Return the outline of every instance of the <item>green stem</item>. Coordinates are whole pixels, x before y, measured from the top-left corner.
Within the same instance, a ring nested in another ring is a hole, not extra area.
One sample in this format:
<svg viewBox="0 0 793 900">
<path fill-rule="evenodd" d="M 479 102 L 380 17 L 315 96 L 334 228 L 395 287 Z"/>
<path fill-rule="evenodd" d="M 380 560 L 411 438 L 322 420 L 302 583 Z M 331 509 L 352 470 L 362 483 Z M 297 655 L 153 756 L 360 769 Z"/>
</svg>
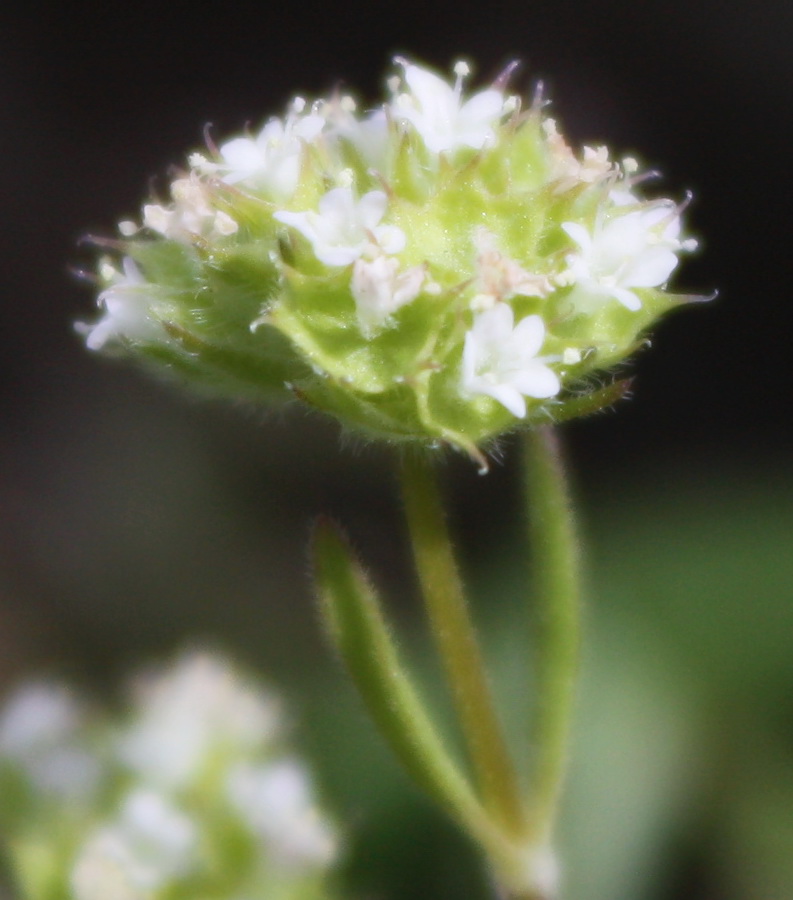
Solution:
<svg viewBox="0 0 793 900">
<path fill-rule="evenodd" d="M 401 472 L 402 490 L 417 569 L 432 632 L 441 657 L 485 806 L 506 833 L 518 836 L 524 832 L 525 821 L 518 782 L 495 710 L 473 624 L 470 618 L 443 511 L 442 503 L 429 460 L 425 456 L 404 454 Z"/>
<path fill-rule="evenodd" d="M 529 497 L 529 521 L 537 605 L 536 715 L 532 736 L 536 750 L 531 787 L 532 813 L 532 831 L 536 839 L 548 839 L 552 830 L 565 773 L 577 672 L 580 635 L 580 563 L 574 516 L 558 440 L 554 428 L 547 426 L 528 432 L 526 439 L 526 475 Z"/>
</svg>

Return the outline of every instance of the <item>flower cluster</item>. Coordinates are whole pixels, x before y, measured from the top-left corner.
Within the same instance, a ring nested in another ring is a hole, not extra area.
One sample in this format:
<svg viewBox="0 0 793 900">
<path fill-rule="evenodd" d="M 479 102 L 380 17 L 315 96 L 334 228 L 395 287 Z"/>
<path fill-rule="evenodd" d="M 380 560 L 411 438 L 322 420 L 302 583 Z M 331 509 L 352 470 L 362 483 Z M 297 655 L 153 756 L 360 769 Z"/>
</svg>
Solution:
<svg viewBox="0 0 793 900">
<path fill-rule="evenodd" d="M 557 420 L 599 403 L 581 404 L 581 395 L 635 349 L 649 325 L 687 297 L 665 292 L 682 252 L 693 250 L 696 242 L 681 236 L 681 205 L 669 200 L 644 198 L 635 159 L 612 160 L 606 147 L 584 147 L 579 156 L 569 147 L 539 100 L 527 109 L 506 89 L 511 67 L 489 87 L 469 95 L 463 89 L 469 66 L 458 62 L 453 83 L 400 57 L 386 104 L 360 114 L 352 97 L 339 94 L 311 103 L 295 97 L 283 119 L 273 118 L 258 132 L 189 156 L 189 169 L 172 182 L 170 205 L 146 204 L 140 223 L 121 222 L 120 263 L 104 258 L 100 267 L 102 317 L 93 325 L 81 325 L 90 348 L 129 348 L 187 378 L 233 396 L 267 400 L 293 397 L 374 435 L 456 446 L 481 459 L 479 445 L 521 424 Z"/>
<path fill-rule="evenodd" d="M 4 800 L 0 816 L 22 897 L 50 900 L 68 896 L 78 900 L 180 900 L 204 896 L 276 900 L 316 900 L 332 896 L 324 882 L 337 851 L 334 830 L 315 806 L 309 775 L 303 764 L 284 748 L 282 713 L 273 697 L 242 681 L 226 663 L 203 653 L 182 657 L 170 670 L 146 676 L 135 685 L 131 712 L 120 725 L 94 716 L 63 688 L 45 683 L 22 686 L 0 712 L 0 788 Z"/>
</svg>

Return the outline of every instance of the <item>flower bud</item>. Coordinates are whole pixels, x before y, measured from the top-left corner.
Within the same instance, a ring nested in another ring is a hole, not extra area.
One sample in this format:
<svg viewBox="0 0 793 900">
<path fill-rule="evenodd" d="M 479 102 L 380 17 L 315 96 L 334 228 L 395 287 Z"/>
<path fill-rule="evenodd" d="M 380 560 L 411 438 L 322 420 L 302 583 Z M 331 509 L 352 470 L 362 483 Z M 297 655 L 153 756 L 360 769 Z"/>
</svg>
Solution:
<svg viewBox="0 0 793 900">
<path fill-rule="evenodd" d="M 464 92 L 468 66 L 458 62 L 453 83 L 411 62 L 397 58 L 398 75 L 389 80 L 390 98 L 375 111 L 359 113 L 352 98 L 338 95 L 309 104 L 295 97 L 283 119 L 271 118 L 260 131 L 189 156 L 190 170 L 172 182 L 170 204 L 145 204 L 140 227 L 123 221 L 117 248 L 122 260 L 100 265 L 102 315 L 95 324 L 80 326 L 91 349 L 116 348 L 130 351 L 189 381 L 233 398 L 272 402 L 293 398 L 332 415 L 351 428 L 388 439 L 452 445 L 481 460 L 480 446 L 517 427 L 563 419 L 614 398 L 596 392 L 608 371 L 631 355 L 656 319 L 688 298 L 665 290 L 682 254 L 697 244 L 681 235 L 682 206 L 670 200 L 644 198 L 635 160 L 613 161 L 604 146 L 573 153 L 538 100 L 524 111 L 518 98 L 505 93 L 506 75 L 479 92 Z"/>
</svg>

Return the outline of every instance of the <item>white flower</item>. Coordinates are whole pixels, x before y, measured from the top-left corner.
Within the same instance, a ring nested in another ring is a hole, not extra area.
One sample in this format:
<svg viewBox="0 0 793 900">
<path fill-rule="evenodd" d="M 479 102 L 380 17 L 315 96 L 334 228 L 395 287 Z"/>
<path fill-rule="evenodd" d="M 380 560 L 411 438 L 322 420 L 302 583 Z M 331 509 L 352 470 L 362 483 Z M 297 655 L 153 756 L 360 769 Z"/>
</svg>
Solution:
<svg viewBox="0 0 793 900">
<path fill-rule="evenodd" d="M 110 897 L 126 899 L 151 896 L 149 892 L 165 886 L 173 880 L 187 873 L 196 861 L 197 831 L 193 822 L 156 792 L 146 789 L 135 789 L 126 797 L 117 820 L 98 829 L 88 840 L 77 858 L 71 877 L 72 887 L 77 900 L 106 900 Z"/>
<path fill-rule="evenodd" d="M 545 328 L 543 320 L 539 315 L 530 315 L 513 327 L 513 310 L 507 303 L 499 303 L 475 317 L 473 327 L 465 336 L 462 369 L 462 391 L 469 395 L 483 394 L 494 398 L 519 419 L 526 415 L 525 396 L 540 399 L 554 397 L 560 390 L 559 378 L 537 355 L 545 340 Z"/>
<path fill-rule="evenodd" d="M 386 211 L 388 200 L 385 193 L 377 190 L 366 193 L 356 202 L 351 187 L 339 187 L 331 190 L 320 199 L 318 212 L 312 211 L 297 212 L 279 211 L 274 214 L 275 219 L 300 231 L 311 243 L 315 254 L 320 261 L 331 266 L 347 266 L 366 253 L 381 251 L 387 254 L 399 253 L 405 247 L 405 234 L 396 226 L 378 225 Z"/>
<path fill-rule="evenodd" d="M 280 721 L 277 705 L 270 697 L 240 681 L 231 668 L 207 655 L 198 654 L 187 657 L 171 670 L 153 679 L 145 680 L 139 687 L 139 710 L 136 720 L 120 738 L 118 749 L 121 760 L 151 783 L 174 789 L 188 786 L 212 757 L 221 752 L 231 758 L 266 747 L 278 732 Z"/>
<path fill-rule="evenodd" d="M 330 825 L 321 817 L 314 804 L 308 774 L 304 767 L 290 758 L 259 766 L 239 765 L 230 775 L 228 783 L 229 798 L 249 827 L 264 843 L 271 857 L 281 865 L 293 868 L 302 868 L 328 865 L 335 858 L 336 840 Z"/>
<path fill-rule="evenodd" d="M 551 156 L 551 176 L 556 182 L 555 193 L 563 193 L 583 184 L 592 184 L 619 173 L 619 168 L 610 161 L 608 148 L 604 146 L 594 148 L 584 145 L 580 161 L 558 130 L 554 119 L 548 117 L 542 124 Z"/>
<path fill-rule="evenodd" d="M 275 198 L 282 199 L 291 195 L 297 187 L 303 150 L 306 143 L 314 140 L 321 132 L 325 124 L 324 116 L 313 112 L 302 116 L 305 103 L 301 98 L 296 98 L 285 121 L 277 118 L 270 119 L 255 138 L 241 137 L 224 143 L 218 150 L 224 161 L 220 168 L 226 171 L 222 179 L 229 184 L 245 183 L 268 190 Z"/>
<path fill-rule="evenodd" d="M 46 795 L 56 794 L 73 801 L 90 796 L 98 781 L 100 768 L 97 758 L 82 745 L 80 732 L 84 724 L 83 712 L 73 697 L 63 687 L 46 683 L 32 683 L 23 686 L 10 698 L 0 717 L 0 756 L 12 761 L 24 771 L 34 787 Z"/>
<path fill-rule="evenodd" d="M 596 225 L 592 233 L 580 223 L 568 222 L 561 226 L 578 245 L 579 250 L 567 256 L 568 271 L 565 275 L 568 282 L 575 285 L 571 298 L 579 310 L 590 311 L 613 297 L 630 310 L 639 310 L 642 302 L 633 289 L 659 287 L 665 284 L 678 262 L 677 252 L 695 249 L 697 243 L 692 240 L 679 240 L 680 218 L 678 208 L 666 202 L 616 216 Z"/>
<path fill-rule="evenodd" d="M 385 166 L 389 142 L 389 128 L 387 115 L 383 109 L 371 111 L 363 119 L 355 115 L 356 105 L 354 99 L 348 96 L 336 96 L 322 106 L 322 113 L 327 123 L 324 133 L 329 139 L 341 139 L 350 142 L 361 156 L 368 166 L 376 170 L 382 170 Z"/>
<path fill-rule="evenodd" d="M 132 259 L 125 257 L 123 261 L 123 274 L 111 269 L 107 274 L 107 278 L 112 284 L 98 295 L 98 304 L 105 309 L 105 314 L 94 324 L 77 323 L 76 330 L 86 336 L 86 346 L 92 350 L 100 350 L 108 341 L 119 338 L 126 338 L 136 341 L 152 341 L 162 342 L 169 338 L 153 308 L 152 288 L 146 282 Z"/>
<path fill-rule="evenodd" d="M 385 325 L 392 314 L 418 296 L 425 277 L 425 269 L 421 265 L 400 272 L 398 259 L 381 255 L 370 261 L 358 258 L 354 263 L 351 288 L 356 304 L 358 318 L 363 334 L 369 338 Z"/>
<path fill-rule="evenodd" d="M 149 203 L 143 207 L 143 225 L 171 239 L 191 242 L 195 235 L 207 238 L 220 237 L 234 234 L 238 229 L 237 223 L 226 213 L 215 208 L 207 195 L 206 187 L 193 175 L 175 180 L 171 186 L 171 192 L 174 203 L 169 207 Z"/>
<path fill-rule="evenodd" d="M 499 301 L 504 301 L 516 295 L 542 297 L 548 296 L 554 289 L 547 276 L 528 272 L 513 260 L 503 255 L 498 248 L 495 235 L 483 228 L 478 228 L 473 238 L 477 251 L 476 263 L 478 292 L 471 302 L 471 307 L 477 311 L 489 308 Z"/>
<path fill-rule="evenodd" d="M 428 149 L 436 153 L 452 150 L 464 146 L 480 149 L 495 142 L 494 127 L 504 112 L 504 94 L 495 88 L 485 89 L 462 103 L 462 80 L 469 70 L 465 63 L 455 65 L 456 80 L 453 87 L 433 73 L 401 59 L 395 61 L 404 67 L 404 79 L 411 93 L 403 93 L 396 96 L 390 110 L 395 119 L 409 122 L 418 132 Z"/>
</svg>

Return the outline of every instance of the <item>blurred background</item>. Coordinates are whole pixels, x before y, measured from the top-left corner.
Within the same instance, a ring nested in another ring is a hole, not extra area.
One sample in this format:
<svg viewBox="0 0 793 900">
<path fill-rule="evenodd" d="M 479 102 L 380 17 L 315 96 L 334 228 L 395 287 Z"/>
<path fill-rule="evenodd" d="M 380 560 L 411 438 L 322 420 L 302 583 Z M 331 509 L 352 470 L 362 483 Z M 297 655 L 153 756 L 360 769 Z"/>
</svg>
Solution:
<svg viewBox="0 0 793 900">
<path fill-rule="evenodd" d="M 526 94 L 542 78 L 562 127 L 574 142 L 604 143 L 664 172 L 663 196 L 695 195 L 687 219 L 703 250 L 682 266 L 675 287 L 720 298 L 669 317 L 635 366 L 635 395 L 619 409 L 566 427 L 587 544 L 587 642 L 571 781 L 563 823 L 567 900 L 774 900 L 793 896 L 793 476 L 791 468 L 790 152 L 793 6 L 783 0 L 701 0 L 370 3 L 194 4 L 167 0 L 101 5 L 29 1 L 7 9 L 0 65 L 1 328 L 0 461 L 0 687 L 42 670 L 108 695 L 130 667 L 198 641 L 220 647 L 254 666 L 293 703 L 297 742 L 315 763 L 327 803 L 350 830 L 343 880 L 353 898 L 486 898 L 488 888 L 468 847 L 413 789 L 385 751 L 323 642 L 311 599 L 305 547 L 312 515 L 325 511 L 343 521 L 383 588 L 408 655 L 440 709 L 446 704 L 424 639 L 389 456 L 296 409 L 273 413 L 197 401 L 84 350 L 71 323 L 94 316 L 93 297 L 69 272 L 91 258 L 76 242 L 85 233 L 111 234 L 120 219 L 137 216 L 141 203 L 202 140 L 205 122 L 219 138 L 279 113 L 294 92 L 317 97 L 340 82 L 374 104 L 395 52 L 447 69 L 460 55 L 472 61 L 480 84 L 520 58 L 519 86 Z M 514 448 L 506 445 L 503 462 L 483 479 L 464 460 L 452 460 L 445 475 L 454 518 L 500 695 L 518 742 L 528 648 L 520 490 Z"/>
</svg>

